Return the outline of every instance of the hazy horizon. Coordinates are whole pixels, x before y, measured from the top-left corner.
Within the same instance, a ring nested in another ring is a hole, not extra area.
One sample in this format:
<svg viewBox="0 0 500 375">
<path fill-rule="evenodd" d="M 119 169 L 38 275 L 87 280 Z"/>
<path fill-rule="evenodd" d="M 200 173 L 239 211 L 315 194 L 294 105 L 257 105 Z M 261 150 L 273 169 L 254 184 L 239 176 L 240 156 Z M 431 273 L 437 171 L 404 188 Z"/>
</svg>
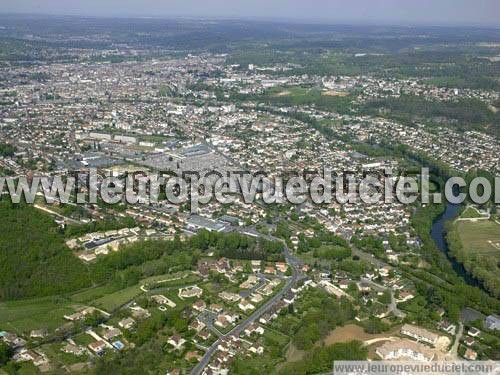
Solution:
<svg viewBox="0 0 500 375">
<path fill-rule="evenodd" d="M 410 25 L 500 27 L 500 2 L 496 0 L 421 0 L 418 4 L 412 1 L 402 0 L 352 0 L 347 2 L 338 0 L 314 0 L 315 6 L 296 0 L 276 0 L 271 2 L 262 0 L 246 1 L 234 0 L 230 3 L 220 0 L 205 1 L 193 0 L 173 0 L 166 4 L 151 0 L 144 0 L 139 3 L 129 0 L 93 0 L 70 2 L 62 0 L 4 0 L 0 13 L 71 16 L 176 18 L 183 17 L 208 18 L 239 18 L 298 21 L 332 23 Z"/>
</svg>

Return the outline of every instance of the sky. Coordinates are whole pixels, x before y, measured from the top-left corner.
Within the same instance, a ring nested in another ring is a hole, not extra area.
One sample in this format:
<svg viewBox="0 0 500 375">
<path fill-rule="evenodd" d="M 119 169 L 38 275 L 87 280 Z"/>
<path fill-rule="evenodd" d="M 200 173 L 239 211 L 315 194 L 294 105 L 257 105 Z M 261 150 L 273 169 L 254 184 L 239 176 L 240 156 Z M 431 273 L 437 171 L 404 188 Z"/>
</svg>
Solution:
<svg viewBox="0 0 500 375">
<path fill-rule="evenodd" d="M 413 25 L 459 25 L 500 27 L 500 0 L 296 0 L 0 0 L 0 13 L 62 14 L 68 15 L 134 17 L 153 16 L 170 18 L 181 16 L 235 18 L 261 18 L 320 21 L 336 23 L 355 23 Z"/>
</svg>

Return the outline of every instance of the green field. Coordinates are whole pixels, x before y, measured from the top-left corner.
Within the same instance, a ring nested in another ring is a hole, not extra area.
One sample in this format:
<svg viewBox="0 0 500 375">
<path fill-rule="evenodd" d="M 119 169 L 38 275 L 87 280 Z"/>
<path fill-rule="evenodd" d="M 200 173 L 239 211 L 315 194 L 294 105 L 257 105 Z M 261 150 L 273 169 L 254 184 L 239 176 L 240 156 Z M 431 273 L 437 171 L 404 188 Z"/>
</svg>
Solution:
<svg viewBox="0 0 500 375">
<path fill-rule="evenodd" d="M 265 327 L 264 337 L 269 339 L 275 342 L 280 346 L 284 346 L 290 341 L 290 337 L 280 332 L 268 327 Z"/>
<path fill-rule="evenodd" d="M 108 286 L 86 289 L 67 297 L 48 297 L 25 300 L 11 301 L 0 303 L 0 329 L 15 332 L 19 334 L 25 332 L 35 329 L 46 328 L 50 330 L 54 330 L 65 323 L 63 315 L 73 313 L 84 306 L 91 305 L 105 309 L 112 307 L 119 306 L 122 301 L 128 302 L 132 298 L 140 293 L 139 287 L 136 286 L 113 293 L 113 288 Z"/>
<path fill-rule="evenodd" d="M 35 329 L 46 328 L 52 330 L 64 324 L 64 315 L 73 312 L 82 305 L 73 304 L 63 299 L 52 297 L 17 301 L 4 302 L 0 304 L 0 329 L 15 332 L 19 334 Z"/>
<path fill-rule="evenodd" d="M 500 225 L 495 222 L 484 220 L 485 221 L 469 222 L 458 222 L 458 231 L 462 242 L 466 248 L 479 254 L 493 257 L 497 262 L 500 261 Z"/>
<path fill-rule="evenodd" d="M 447 237 L 451 253 L 473 276 L 482 281 L 483 285 L 496 297 L 500 297 L 500 281 L 498 277 L 500 261 L 500 224 L 489 220 L 482 220 L 480 221 L 458 221 L 454 223 Z"/>
<path fill-rule="evenodd" d="M 139 285 L 135 285 L 104 296 L 100 298 L 95 300 L 91 305 L 95 306 L 108 312 L 112 312 L 121 306 L 132 300 L 143 292 Z"/>
<path fill-rule="evenodd" d="M 91 336 L 86 333 L 81 333 L 73 337 L 73 340 L 79 345 L 86 346 L 93 342 L 95 342 L 95 339 Z"/>
<path fill-rule="evenodd" d="M 171 288 L 179 286 L 183 286 L 187 285 L 194 284 L 200 280 L 198 276 L 190 272 L 181 272 L 177 274 L 170 274 L 150 277 L 141 281 L 141 285 L 145 285 L 146 289 L 167 288 Z"/>
<path fill-rule="evenodd" d="M 100 287 L 96 287 L 83 290 L 73 294 L 70 297 L 71 300 L 77 303 L 88 303 L 101 298 L 107 295 L 116 291 L 116 289 L 111 286 L 102 286 Z"/>
<path fill-rule="evenodd" d="M 483 216 L 475 209 L 475 208 L 469 207 L 462 213 L 461 218 L 479 218 Z"/>
<path fill-rule="evenodd" d="M 31 375 L 38 374 L 40 373 L 34 365 L 30 362 L 22 362 L 21 364 L 20 362 L 20 367 L 16 372 L 17 375 Z"/>
<path fill-rule="evenodd" d="M 267 101 L 271 104 L 290 106 L 307 105 L 314 105 L 319 109 L 323 110 L 341 112 L 343 113 L 349 111 L 350 103 L 355 97 L 346 92 L 323 91 L 317 88 L 295 86 L 293 87 L 278 87 L 270 89 L 263 95 L 259 97 L 259 100 Z"/>
<path fill-rule="evenodd" d="M 64 315 L 71 314 L 85 306 L 94 306 L 111 313 L 123 305 L 144 293 L 140 288 L 141 284 L 156 287 L 148 294 L 162 294 L 167 295 L 178 304 L 183 305 L 183 301 L 177 299 L 177 288 L 180 286 L 193 284 L 200 280 L 198 276 L 186 272 L 180 279 L 159 283 L 157 282 L 175 277 L 172 275 L 165 275 L 148 278 L 133 286 L 119 290 L 109 285 L 85 289 L 70 295 L 38 298 L 26 300 L 10 301 L 0 303 L 0 329 L 21 334 L 36 329 L 46 328 L 52 331 L 65 323 Z"/>
</svg>

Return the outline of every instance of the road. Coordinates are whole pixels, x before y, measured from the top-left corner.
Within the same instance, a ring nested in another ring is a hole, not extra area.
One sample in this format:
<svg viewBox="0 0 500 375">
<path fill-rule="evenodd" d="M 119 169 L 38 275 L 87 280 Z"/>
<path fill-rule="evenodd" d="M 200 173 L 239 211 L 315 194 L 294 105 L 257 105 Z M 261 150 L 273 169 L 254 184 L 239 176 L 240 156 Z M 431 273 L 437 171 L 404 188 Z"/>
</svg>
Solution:
<svg viewBox="0 0 500 375">
<path fill-rule="evenodd" d="M 79 225 L 84 224 L 81 222 L 76 220 L 62 215 L 54 211 L 40 205 L 36 204 L 34 204 L 34 207 L 51 215 L 59 217 L 68 222 Z"/>
<path fill-rule="evenodd" d="M 403 318 L 407 315 L 406 314 L 397 308 L 397 304 L 395 300 L 394 293 L 393 289 L 376 283 L 374 281 L 367 278 L 361 278 L 361 281 L 370 284 L 375 290 L 380 291 L 384 291 L 389 290 L 391 295 L 391 301 L 389 305 L 388 306 L 388 311 L 386 312 L 386 316 L 390 315 L 390 313 L 394 313 L 395 316 L 399 318 Z"/>
<path fill-rule="evenodd" d="M 389 309 L 387 313 L 388 315 L 392 312 L 397 317 L 402 319 L 406 317 L 406 313 L 405 313 L 397 308 L 397 304 L 394 296 L 394 292 L 392 288 L 390 291 L 391 295 L 391 302 L 389 306 Z"/>
<path fill-rule="evenodd" d="M 281 300 L 284 295 L 290 291 L 292 287 L 301 277 L 297 266 L 301 264 L 299 260 L 294 258 L 285 244 L 284 251 L 285 259 L 287 263 L 292 269 L 292 276 L 288 278 L 284 287 L 277 294 L 273 296 L 247 318 L 243 320 L 227 334 L 223 335 L 216 341 L 212 345 L 205 353 L 200 362 L 195 366 L 191 372 L 192 375 L 197 375 L 201 374 L 210 361 L 211 358 L 216 351 L 219 344 L 223 339 L 233 335 L 238 336 L 250 325 L 268 311 Z"/>
<path fill-rule="evenodd" d="M 221 337 L 225 335 L 217 329 L 214 324 L 217 318 L 218 314 L 214 312 L 207 309 L 206 309 L 198 315 L 197 319 L 206 325 L 207 329 L 211 332 L 215 334 L 216 336 Z M 210 348 L 205 348 L 206 351 Z"/>
<path fill-rule="evenodd" d="M 451 356 L 452 360 L 458 360 L 460 359 L 458 355 L 458 349 L 460 341 L 463 335 L 463 331 L 464 327 L 462 323 L 460 323 L 458 332 L 456 335 L 454 343 L 448 354 Z"/>
</svg>

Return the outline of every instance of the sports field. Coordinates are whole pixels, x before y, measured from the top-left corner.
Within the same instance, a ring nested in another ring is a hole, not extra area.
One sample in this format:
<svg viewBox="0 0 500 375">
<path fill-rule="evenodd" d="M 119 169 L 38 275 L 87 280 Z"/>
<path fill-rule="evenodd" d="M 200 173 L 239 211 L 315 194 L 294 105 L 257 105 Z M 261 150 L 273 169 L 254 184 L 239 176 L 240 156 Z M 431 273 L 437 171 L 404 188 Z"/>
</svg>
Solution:
<svg viewBox="0 0 500 375">
<path fill-rule="evenodd" d="M 452 230 L 451 235 L 450 249 L 454 255 L 472 275 L 482 281 L 487 290 L 491 292 L 495 297 L 500 297 L 500 281 L 498 278 L 500 262 L 500 224 L 493 221 L 487 220 L 467 221 L 459 221 L 455 223 L 455 229 Z"/>
<path fill-rule="evenodd" d="M 500 261 L 500 224 L 489 220 L 482 221 L 478 221 L 474 222 L 470 221 L 462 221 L 458 223 L 458 232 L 461 240 L 464 246 L 468 251 L 472 251 L 482 255 L 490 256 L 496 259 L 496 261 Z"/>
</svg>

